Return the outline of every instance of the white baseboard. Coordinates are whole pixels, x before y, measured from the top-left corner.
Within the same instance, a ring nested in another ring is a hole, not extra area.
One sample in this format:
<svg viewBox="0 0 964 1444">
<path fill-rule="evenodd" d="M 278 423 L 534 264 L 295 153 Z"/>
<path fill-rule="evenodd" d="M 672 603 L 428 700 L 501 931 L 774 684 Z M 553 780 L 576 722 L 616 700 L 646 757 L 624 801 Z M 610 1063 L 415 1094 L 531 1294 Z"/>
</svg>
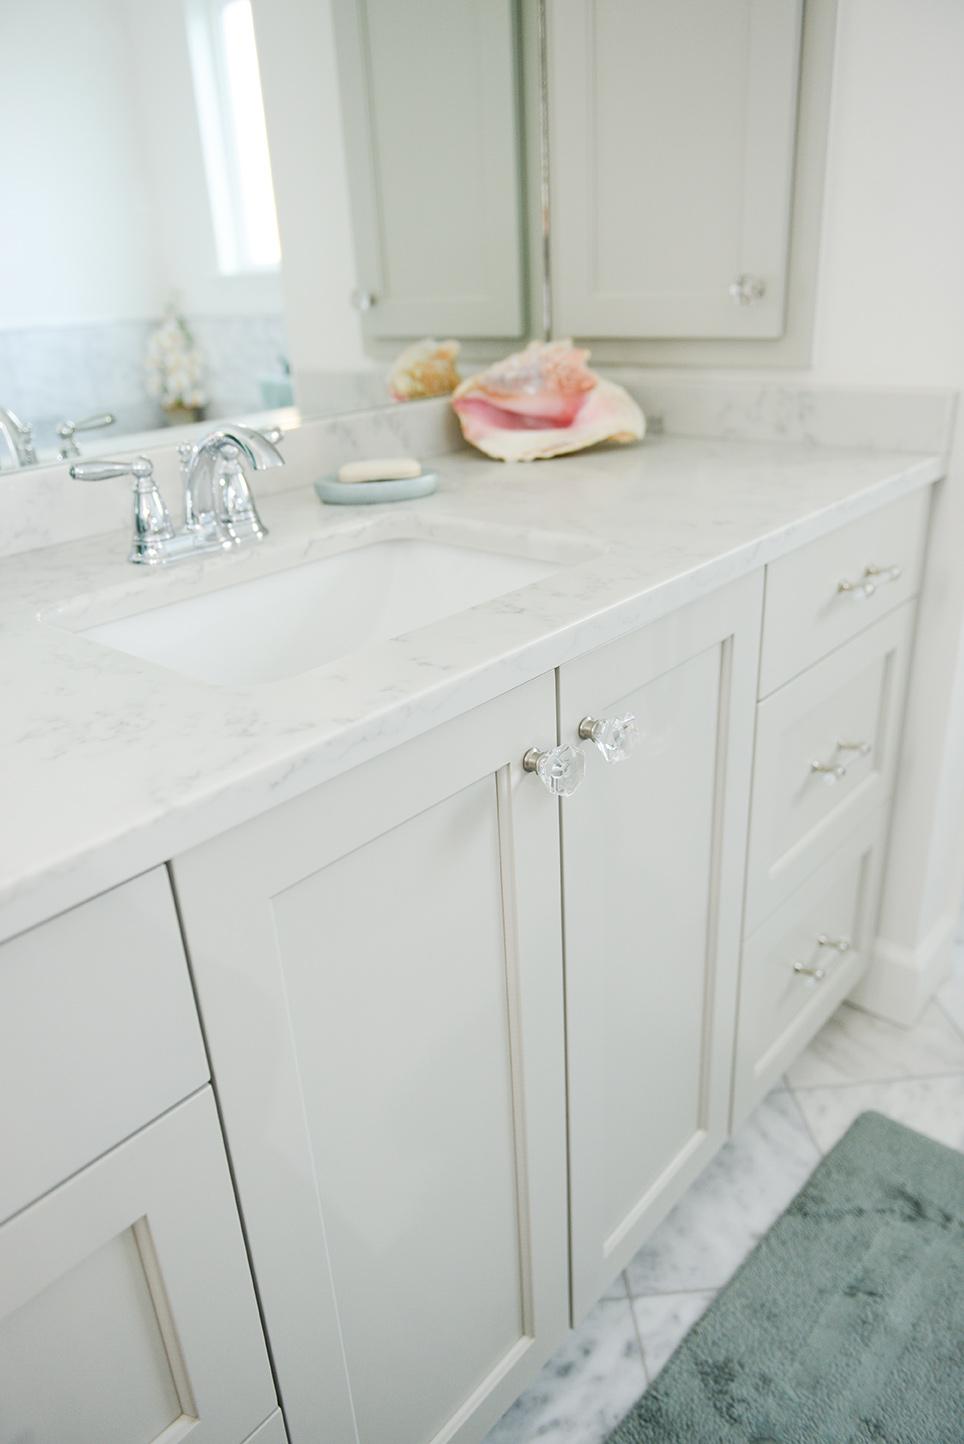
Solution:
<svg viewBox="0 0 964 1444">
<path fill-rule="evenodd" d="M 912 948 L 893 943 L 882 937 L 876 939 L 872 951 L 870 967 L 848 1001 L 865 1010 L 901 1025 L 912 1025 L 949 972 L 954 938 L 958 921 L 957 914 L 944 915 L 919 944 Z"/>
</svg>

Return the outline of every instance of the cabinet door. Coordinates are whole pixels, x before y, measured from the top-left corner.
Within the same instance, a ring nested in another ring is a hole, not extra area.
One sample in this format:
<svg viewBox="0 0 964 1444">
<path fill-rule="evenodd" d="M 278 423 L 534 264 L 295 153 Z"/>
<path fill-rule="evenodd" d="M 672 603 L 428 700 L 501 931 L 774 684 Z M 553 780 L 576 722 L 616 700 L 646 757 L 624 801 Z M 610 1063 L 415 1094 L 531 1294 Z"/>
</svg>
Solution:
<svg viewBox="0 0 964 1444">
<path fill-rule="evenodd" d="M 425 1444 L 429 1439 L 479 1440 L 565 1333 L 567 1317 L 564 1072 L 557 804 L 520 762 L 527 747 L 555 740 L 554 686 L 547 676 L 362 766 L 178 859 L 173 870 L 291 1443 Z"/>
<path fill-rule="evenodd" d="M 416 8 L 390 0 L 334 0 L 359 288 L 373 301 L 361 318 L 367 335 L 382 338 L 454 335 L 519 337 L 523 329 L 516 7 L 512 0 L 421 0 Z"/>
<path fill-rule="evenodd" d="M 802 0 L 564 0 L 548 7 L 551 231 L 554 331 L 564 335 L 665 338 L 773 338 L 783 334 L 786 266 L 796 120 Z M 747 276 L 746 304 L 730 289 Z M 751 297 L 754 279 L 763 285 L 763 294 Z"/>
<path fill-rule="evenodd" d="M 213 1097 L 208 1087 L 0 1227 L 0 1441 L 4 1444 L 148 1444 L 237 1444 L 276 1408 L 276 1400 Z"/>
<path fill-rule="evenodd" d="M 642 735 L 634 753 L 616 766 L 590 755 L 584 787 L 565 803 L 562 816 L 569 1100 L 572 1291 L 574 1322 L 588 1309 L 722 1142 L 728 1119 L 762 579 L 755 576 L 563 668 L 560 673 L 561 738 L 572 742 L 582 719 L 635 714 Z"/>
</svg>

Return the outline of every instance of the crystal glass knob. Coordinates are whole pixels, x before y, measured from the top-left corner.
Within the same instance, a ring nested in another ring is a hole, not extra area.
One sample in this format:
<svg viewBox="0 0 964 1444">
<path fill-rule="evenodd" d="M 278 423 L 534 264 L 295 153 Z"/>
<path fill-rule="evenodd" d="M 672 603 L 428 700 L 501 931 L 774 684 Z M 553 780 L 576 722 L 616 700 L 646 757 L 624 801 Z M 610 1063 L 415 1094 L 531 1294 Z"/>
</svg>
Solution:
<svg viewBox="0 0 964 1444">
<path fill-rule="evenodd" d="M 578 727 L 578 735 L 582 738 L 593 742 L 607 763 L 618 763 L 627 759 L 638 745 L 641 734 L 635 715 L 628 713 L 618 717 L 603 719 L 583 718 Z"/>
<path fill-rule="evenodd" d="M 535 773 L 549 792 L 555 796 L 568 797 L 581 785 L 585 774 L 585 758 L 583 752 L 567 744 L 562 744 L 544 751 L 534 748 L 528 750 L 523 757 L 523 767 L 525 771 Z"/>
</svg>

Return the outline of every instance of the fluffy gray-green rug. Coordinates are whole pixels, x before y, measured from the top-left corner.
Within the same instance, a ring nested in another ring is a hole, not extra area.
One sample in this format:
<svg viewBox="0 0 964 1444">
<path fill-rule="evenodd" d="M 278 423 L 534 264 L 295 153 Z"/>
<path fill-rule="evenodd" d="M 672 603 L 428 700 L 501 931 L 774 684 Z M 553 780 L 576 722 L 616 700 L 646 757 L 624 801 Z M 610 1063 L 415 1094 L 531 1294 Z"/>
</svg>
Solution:
<svg viewBox="0 0 964 1444">
<path fill-rule="evenodd" d="M 964 1157 L 877 1114 L 864 1113 L 828 1155 L 609 1439 L 606 1444 L 855 1444 L 960 1444 L 964 1439 Z"/>
</svg>

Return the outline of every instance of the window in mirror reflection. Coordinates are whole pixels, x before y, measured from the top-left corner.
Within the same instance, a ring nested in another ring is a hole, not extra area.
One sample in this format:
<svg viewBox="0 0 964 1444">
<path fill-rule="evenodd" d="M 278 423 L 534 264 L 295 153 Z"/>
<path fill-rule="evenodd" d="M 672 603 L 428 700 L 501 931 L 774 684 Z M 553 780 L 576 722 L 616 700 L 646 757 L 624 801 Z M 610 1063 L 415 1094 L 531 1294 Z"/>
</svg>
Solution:
<svg viewBox="0 0 964 1444">
<path fill-rule="evenodd" d="M 188 0 L 188 20 L 195 94 L 220 271 L 227 275 L 278 268 L 281 256 L 252 12 L 250 0 Z"/>
</svg>

